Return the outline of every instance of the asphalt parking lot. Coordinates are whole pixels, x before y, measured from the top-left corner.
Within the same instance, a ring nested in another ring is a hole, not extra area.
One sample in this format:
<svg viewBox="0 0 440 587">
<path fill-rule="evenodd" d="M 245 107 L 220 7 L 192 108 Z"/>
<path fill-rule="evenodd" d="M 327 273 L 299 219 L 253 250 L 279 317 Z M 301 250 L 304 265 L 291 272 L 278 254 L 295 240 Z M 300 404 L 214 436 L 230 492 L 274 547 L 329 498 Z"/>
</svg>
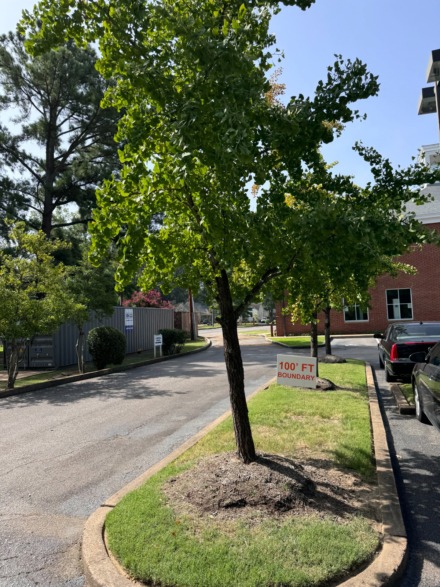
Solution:
<svg viewBox="0 0 440 587">
<path fill-rule="evenodd" d="M 409 556 L 406 572 L 398 587 L 440 587 L 440 490 L 440 433 L 431 425 L 421 424 L 414 416 L 400 415 L 389 385 L 385 381 L 383 369 L 379 368 L 378 356 L 375 339 L 369 338 L 359 338 L 347 339 L 334 340 L 333 353 L 346 357 L 361 358 L 369 362 L 374 367 L 376 380 L 382 404 L 382 410 L 387 430 L 389 443 L 403 515 L 408 536 Z"/>
</svg>

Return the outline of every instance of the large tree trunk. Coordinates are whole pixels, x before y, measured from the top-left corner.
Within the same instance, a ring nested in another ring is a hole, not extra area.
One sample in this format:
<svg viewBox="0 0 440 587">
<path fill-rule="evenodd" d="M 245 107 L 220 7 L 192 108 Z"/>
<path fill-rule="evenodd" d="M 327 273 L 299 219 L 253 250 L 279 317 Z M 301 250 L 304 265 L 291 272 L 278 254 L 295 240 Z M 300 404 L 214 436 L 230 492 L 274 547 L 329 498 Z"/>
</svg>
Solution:
<svg viewBox="0 0 440 587">
<path fill-rule="evenodd" d="M 311 350 L 311 357 L 318 358 L 318 326 L 317 313 L 314 313 L 313 318 L 310 324 L 310 334 L 311 342 L 310 340 Z M 319 376 L 318 367 L 318 363 L 317 361 L 316 376 Z"/>
<path fill-rule="evenodd" d="M 83 329 L 79 327 L 78 337 L 76 345 L 76 350 L 78 369 L 79 373 L 84 373 L 85 369 L 84 354 L 85 338 Z"/>
<path fill-rule="evenodd" d="M 330 314 L 331 310 L 330 306 L 327 306 L 324 311 L 325 317 L 325 350 L 327 355 L 331 355 L 332 353 L 331 342 L 331 323 Z"/>
<path fill-rule="evenodd" d="M 8 343 L 4 342 L 5 345 L 7 345 L 7 352 L 6 356 L 7 362 L 7 370 L 8 374 L 7 381 L 7 389 L 14 389 L 15 383 L 17 377 L 19 364 L 23 357 L 24 353 L 24 348 L 23 343 L 19 343 L 15 341 L 12 341 Z"/>
<path fill-rule="evenodd" d="M 287 322 L 287 318 L 286 313 L 282 311 L 282 319 L 283 331 L 282 336 L 287 336 L 287 328 L 286 324 Z M 282 307 L 282 309 L 283 311 L 286 306 L 286 298 L 285 294 L 283 294 Z M 281 334 L 277 332 L 277 336 L 280 336 Z"/>
<path fill-rule="evenodd" d="M 188 293 L 189 308 L 190 324 L 190 337 L 191 341 L 195 341 L 196 337 L 195 338 L 195 333 L 194 312 L 194 306 L 193 301 L 192 290 L 190 289 L 189 288 Z"/>
<path fill-rule="evenodd" d="M 7 381 L 7 389 L 12 389 L 14 388 L 17 375 L 18 367 L 18 356 L 17 349 L 12 348 L 12 346 L 8 349 L 7 358 L 7 370 L 8 374 Z"/>
<path fill-rule="evenodd" d="M 317 357 L 318 355 L 318 331 L 317 316 L 315 312 L 311 321 L 310 326 L 310 341 L 311 357 Z"/>
<path fill-rule="evenodd" d="M 46 139 L 46 149 L 45 170 L 43 186 L 44 194 L 41 229 L 49 239 L 52 231 L 54 208 L 54 189 L 56 173 L 55 169 L 56 165 L 55 157 L 58 138 L 57 119 L 58 111 L 58 104 L 51 103 L 49 111 L 49 116 Z"/>
<path fill-rule="evenodd" d="M 220 322 L 222 329 L 224 344 L 224 354 L 229 386 L 229 391 L 232 414 L 238 455 L 246 464 L 256 460 L 256 454 L 249 420 L 247 404 L 245 394 L 243 365 L 237 330 L 237 318 L 234 311 L 227 273 L 222 270 L 221 277 L 217 278 L 218 298 L 220 309 Z"/>
</svg>

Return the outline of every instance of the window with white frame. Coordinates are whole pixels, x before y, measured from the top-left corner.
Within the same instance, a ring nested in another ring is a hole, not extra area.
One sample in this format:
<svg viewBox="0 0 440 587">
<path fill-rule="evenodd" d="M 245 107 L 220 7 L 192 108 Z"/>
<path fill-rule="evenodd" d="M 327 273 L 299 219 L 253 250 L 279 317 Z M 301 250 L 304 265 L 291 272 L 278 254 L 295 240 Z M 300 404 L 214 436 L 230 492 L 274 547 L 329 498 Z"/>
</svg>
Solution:
<svg viewBox="0 0 440 587">
<path fill-rule="evenodd" d="M 403 320 L 407 319 L 410 320 L 413 318 L 412 297 L 411 289 L 407 288 L 400 289 L 394 289 L 386 290 L 387 315 L 389 320 Z"/>
<path fill-rule="evenodd" d="M 364 308 L 358 304 L 349 305 L 344 307 L 344 322 L 361 321 L 369 321 L 368 309 Z"/>
</svg>

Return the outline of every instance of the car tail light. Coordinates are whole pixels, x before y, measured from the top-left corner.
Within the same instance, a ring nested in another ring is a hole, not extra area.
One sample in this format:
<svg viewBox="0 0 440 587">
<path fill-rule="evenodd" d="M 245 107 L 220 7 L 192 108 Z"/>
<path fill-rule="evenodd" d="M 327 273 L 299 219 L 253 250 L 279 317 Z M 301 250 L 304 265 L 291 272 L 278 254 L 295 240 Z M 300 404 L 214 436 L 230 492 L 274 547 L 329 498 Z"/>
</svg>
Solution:
<svg viewBox="0 0 440 587">
<path fill-rule="evenodd" d="M 394 360 L 398 359 L 398 349 L 397 344 L 393 344 L 391 348 L 390 356 L 390 360 Z"/>
</svg>

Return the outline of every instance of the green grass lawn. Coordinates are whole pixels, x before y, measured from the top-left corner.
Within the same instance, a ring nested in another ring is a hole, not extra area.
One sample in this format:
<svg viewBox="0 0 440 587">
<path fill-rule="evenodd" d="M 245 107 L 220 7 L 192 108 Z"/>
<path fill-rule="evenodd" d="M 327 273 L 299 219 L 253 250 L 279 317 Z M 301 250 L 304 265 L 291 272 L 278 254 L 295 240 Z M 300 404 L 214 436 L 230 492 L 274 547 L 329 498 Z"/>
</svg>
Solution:
<svg viewBox="0 0 440 587">
<path fill-rule="evenodd" d="M 341 523 L 329 516 L 310 516 L 274 517 L 261 521 L 230 520 L 221 523 L 214 517 L 200 518 L 189 513 L 176 515 L 160 488 L 167 479 L 192 468 L 202 457 L 235 450 L 232 421 L 230 417 L 218 426 L 193 447 L 134 492 L 126 496 L 107 516 L 106 528 L 110 549 L 132 576 L 148 584 L 178 587 L 305 587 L 331 584 L 368 560 L 378 547 L 379 538 L 368 519 L 356 515 Z M 249 412 L 257 450 L 307 462 L 322 460 L 337 468 L 353 471 L 365 482 L 375 482 L 375 471 L 372 455 L 369 413 L 364 363 L 351 361 L 345 364 L 321 364 L 321 376 L 332 380 L 345 389 L 325 393 L 274 385 L 256 395 L 249 403 Z"/>
<path fill-rule="evenodd" d="M 208 329 L 217 328 L 221 328 L 221 326 L 218 322 L 214 322 L 214 324 L 213 325 L 207 324 L 199 324 L 198 326 L 198 330 Z M 239 329 L 242 328 L 247 328 L 251 327 L 256 326 L 256 324 L 251 322 L 249 323 L 240 323 L 237 325 Z"/>
<path fill-rule="evenodd" d="M 15 383 L 15 388 L 23 387 L 30 385 L 79 374 L 78 370 L 76 366 L 70 366 L 60 369 L 56 369 L 35 374 L 17 379 Z M 134 353 L 126 356 L 122 365 L 133 365 L 146 362 L 154 359 L 154 350 L 150 350 L 139 353 Z M 191 351 L 205 346 L 205 339 L 201 338 L 195 341 L 187 341 L 181 349 L 180 354 L 184 354 Z M 92 362 L 85 364 L 85 373 L 96 371 L 96 369 Z M 6 382 L 0 382 L 0 390 L 6 388 Z M 159 357 L 158 352 L 156 357 Z M 112 368 L 112 365 L 107 366 Z"/>
<path fill-rule="evenodd" d="M 414 394 L 412 386 L 412 384 L 408 383 L 410 384 L 399 384 L 402 392 L 409 404 L 415 405 L 414 404 Z"/>
<path fill-rule="evenodd" d="M 256 327 L 258 328 L 248 328 L 238 329 L 239 334 L 242 334 L 246 336 L 256 336 L 267 335 L 268 333 L 268 329 L 266 328 L 260 328 Z"/>
<path fill-rule="evenodd" d="M 284 343 L 287 346 L 292 347 L 296 347 L 301 348 L 310 346 L 310 336 L 297 336 L 275 337 L 268 337 L 266 338 L 272 342 Z M 324 336 L 318 336 L 318 344 L 324 344 Z"/>
</svg>

